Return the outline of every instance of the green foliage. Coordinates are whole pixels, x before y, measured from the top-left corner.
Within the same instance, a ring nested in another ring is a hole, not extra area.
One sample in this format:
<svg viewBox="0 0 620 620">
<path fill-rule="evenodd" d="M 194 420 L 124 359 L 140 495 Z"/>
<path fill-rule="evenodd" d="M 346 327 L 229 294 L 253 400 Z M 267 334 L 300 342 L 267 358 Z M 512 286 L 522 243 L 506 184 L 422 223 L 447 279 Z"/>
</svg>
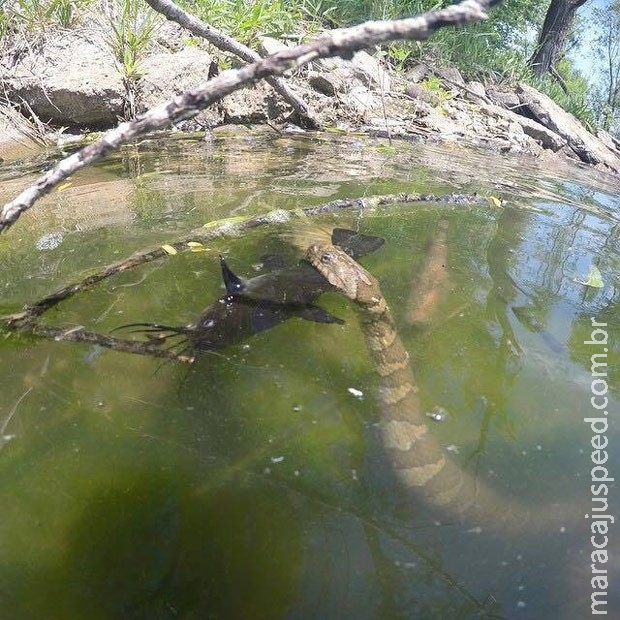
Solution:
<svg viewBox="0 0 620 620">
<path fill-rule="evenodd" d="M 606 131 L 617 132 L 620 127 L 620 1 L 616 0 L 603 9 L 599 8 L 592 12 L 592 28 L 595 33 L 594 57 L 596 61 L 597 76 L 596 85 L 590 94 L 590 99 L 596 115 L 597 120 Z"/>
<path fill-rule="evenodd" d="M 425 88 L 436 96 L 439 103 L 446 101 L 452 98 L 452 94 L 444 89 L 442 86 L 442 81 L 439 77 L 433 76 L 421 82 L 420 85 Z"/>
<path fill-rule="evenodd" d="M 388 58 L 395 67 L 403 69 L 416 62 L 431 59 L 435 62 L 457 65 L 466 75 L 473 77 L 490 77 L 502 79 L 522 79 L 529 74 L 527 60 L 532 51 L 533 43 L 527 33 L 539 26 L 543 19 L 548 2 L 544 0 L 514 0 L 503 3 L 492 11 L 487 22 L 456 29 L 446 29 L 435 33 L 428 41 L 421 43 L 392 43 L 388 49 Z M 321 11 L 330 11 L 330 16 L 339 25 L 344 26 L 370 19 L 392 19 L 412 16 L 450 4 L 446 1 L 430 0 L 324 0 L 319 3 Z"/>
<path fill-rule="evenodd" d="M 534 81 L 527 61 L 533 52 L 534 38 L 531 34 L 540 28 L 549 0 L 511 0 L 493 8 L 487 21 L 465 27 L 442 29 L 425 42 L 394 42 L 386 46 L 381 53 L 385 62 L 397 70 L 404 70 L 418 62 L 457 66 L 466 77 L 488 81 L 512 83 L 526 81 L 541 89 L 590 128 L 598 123 L 608 127 L 617 119 L 620 95 L 612 96 L 602 88 L 589 95 L 586 80 L 573 70 L 566 59 L 555 66 L 568 88 L 569 97 L 552 77 Z M 191 13 L 250 46 L 255 46 L 258 35 L 280 36 L 292 33 L 306 35 L 319 27 L 347 26 L 371 19 L 391 19 L 411 16 L 450 4 L 448 0 L 181 0 L 181 5 Z M 127 80 L 136 80 L 140 74 L 139 65 L 155 29 L 157 14 L 140 0 L 112 0 L 109 42 Z M 72 26 L 85 6 L 94 4 L 97 0 L 6 0 L 0 0 L 0 38 L 10 33 L 44 31 L 49 25 Z M 597 18 L 601 32 L 610 24 L 609 11 L 617 17 L 620 3 L 616 0 L 606 12 L 600 12 Z M 430 80 L 425 86 L 433 91 L 433 84 Z M 221 66 L 228 66 L 225 58 Z"/>
<path fill-rule="evenodd" d="M 158 16 L 153 10 L 135 0 L 118 0 L 116 15 L 110 18 L 110 24 L 112 32 L 110 43 L 115 57 L 121 65 L 125 77 L 130 80 L 136 80 L 139 76 L 139 65 L 153 34 Z"/>
<path fill-rule="evenodd" d="M 536 88 L 550 97 L 565 110 L 573 115 L 592 132 L 598 125 L 596 115 L 589 99 L 590 89 L 588 82 L 578 71 L 574 70 L 567 58 L 556 64 L 556 71 L 564 82 L 568 95 L 555 77 L 547 76 L 542 79 L 532 78 L 528 81 Z"/>
<path fill-rule="evenodd" d="M 253 44 L 258 35 L 267 35 L 276 37 L 293 31 L 302 17 L 303 2 L 288 2 L 284 0 L 269 1 L 265 0 L 250 2 L 243 0 L 221 0 L 214 2 L 207 0 L 185 0 L 179 4 L 206 22 L 247 44 Z"/>
<path fill-rule="evenodd" d="M 21 28 L 27 31 L 44 30 L 51 25 L 59 25 L 63 27 L 70 27 L 74 22 L 76 10 L 90 4 L 93 0 L 15 0 L 0 5 L 0 36 L 13 29 Z"/>
<path fill-rule="evenodd" d="M 566 59 L 556 64 L 556 69 L 566 84 L 569 95 L 564 92 L 557 80 L 547 77 L 542 80 L 534 80 L 528 61 L 534 50 L 534 39 L 531 35 L 540 28 L 548 7 L 548 0 L 514 0 L 501 4 L 492 10 L 487 21 L 456 29 L 444 29 L 437 32 L 426 42 L 398 42 L 389 45 L 384 52 L 384 59 L 397 69 L 404 69 L 418 62 L 457 66 L 466 77 L 512 84 L 521 81 L 529 82 L 547 94 L 589 128 L 596 126 L 596 117 L 588 100 L 588 85 L 585 79 L 575 71 Z M 389 19 L 407 17 L 451 4 L 447 1 L 427 0 L 323 0 L 320 4 L 321 10 L 331 10 L 330 15 L 340 27 L 371 19 Z M 426 87 L 433 91 L 433 82 L 427 80 Z"/>
</svg>

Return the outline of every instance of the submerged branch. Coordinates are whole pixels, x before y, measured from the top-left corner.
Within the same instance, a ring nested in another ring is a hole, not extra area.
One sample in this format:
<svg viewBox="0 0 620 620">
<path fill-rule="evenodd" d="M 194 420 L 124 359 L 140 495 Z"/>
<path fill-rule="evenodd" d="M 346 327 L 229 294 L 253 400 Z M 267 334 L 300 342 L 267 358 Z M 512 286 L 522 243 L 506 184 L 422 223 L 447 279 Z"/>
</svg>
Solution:
<svg viewBox="0 0 620 620">
<path fill-rule="evenodd" d="M 219 237 L 235 236 L 259 226 L 296 217 L 309 217 L 341 210 L 352 209 L 361 211 L 387 205 L 421 202 L 432 202 L 450 204 L 469 205 L 480 204 L 484 199 L 477 195 L 457 194 L 434 195 L 430 194 L 396 194 L 336 200 L 316 206 L 304 208 L 298 211 L 277 211 L 259 215 L 237 223 L 225 223 L 207 230 L 198 229 L 178 241 L 168 244 L 178 251 L 187 249 L 189 241 L 207 242 Z M 0 318 L 9 329 L 17 329 L 29 325 L 37 318 L 60 302 L 88 289 L 109 277 L 160 258 L 165 258 L 170 255 L 161 247 L 135 254 L 128 258 L 107 265 L 79 281 L 61 288 L 32 304 L 26 306 L 22 311 Z"/>
<path fill-rule="evenodd" d="M 161 346 L 147 342 L 143 342 L 118 338 L 86 330 L 81 326 L 70 328 L 43 325 L 31 323 L 20 329 L 21 332 L 35 335 L 41 337 L 58 341 L 79 342 L 92 344 L 117 351 L 142 355 L 191 364 L 194 360 L 193 356 L 188 355 L 161 348 Z"/>
<path fill-rule="evenodd" d="M 315 60 L 335 56 L 349 57 L 355 52 L 367 47 L 394 40 L 424 40 L 434 31 L 442 27 L 466 24 L 486 19 L 485 10 L 499 0 L 465 0 L 460 3 L 438 10 L 428 12 L 417 17 L 399 20 L 367 22 L 355 27 L 331 31 L 313 42 L 285 50 L 236 70 L 228 70 L 200 86 L 149 110 L 132 121 L 123 123 L 108 132 L 100 139 L 61 161 L 15 198 L 4 206 L 0 212 L 0 232 L 7 229 L 16 222 L 22 213 L 33 206 L 36 201 L 78 170 L 102 158 L 111 151 L 145 133 L 161 128 L 173 122 L 190 116 L 244 86 L 272 76 L 277 76 Z"/>
</svg>

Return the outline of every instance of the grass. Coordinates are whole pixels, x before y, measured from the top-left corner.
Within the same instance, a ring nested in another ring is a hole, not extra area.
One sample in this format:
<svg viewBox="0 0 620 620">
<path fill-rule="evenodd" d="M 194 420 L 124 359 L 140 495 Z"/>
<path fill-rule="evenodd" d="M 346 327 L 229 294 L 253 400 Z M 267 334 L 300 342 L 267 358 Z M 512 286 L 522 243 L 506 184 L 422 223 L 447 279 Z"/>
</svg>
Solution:
<svg viewBox="0 0 620 620">
<path fill-rule="evenodd" d="M 90 4 L 92 0 L 12 0 L 4 3 L 0 8 L 0 34 L 4 34 L 7 30 L 20 27 L 30 32 L 43 30 L 52 25 L 59 25 L 66 28 L 73 26 L 77 12 L 83 7 Z"/>
<path fill-rule="evenodd" d="M 590 127 L 594 126 L 596 117 L 587 98 L 587 84 L 571 68 L 566 60 L 559 64 L 558 71 L 570 86 L 571 96 L 567 96 L 554 79 L 534 80 L 527 63 L 533 42 L 518 34 L 541 22 L 547 3 L 543 0 L 512 0 L 493 11 L 488 21 L 463 28 L 441 30 L 426 42 L 397 42 L 385 46 L 381 53 L 383 61 L 397 70 L 405 70 L 416 63 L 455 65 L 467 78 L 510 84 L 525 81 L 540 89 Z M 259 35 L 279 37 L 292 34 L 310 36 L 321 27 L 347 26 L 370 19 L 388 19 L 414 15 L 447 4 L 442 0 L 177 0 L 186 10 L 237 39 L 255 48 Z M 89 10 L 106 15 L 109 44 L 127 81 L 135 81 L 140 75 L 140 63 L 154 34 L 158 16 L 141 0 L 82 0 L 8 0 L 0 5 L 0 46 L 7 50 L 7 41 L 19 39 L 25 47 L 31 46 L 31 38 L 53 27 L 73 27 L 82 19 L 87 23 Z"/>
<path fill-rule="evenodd" d="M 216 2 L 209 0 L 185 0 L 180 3 L 184 8 L 204 21 L 225 32 L 243 43 L 250 45 L 255 44 L 258 36 L 263 35 L 276 37 L 293 32 L 299 25 L 304 16 L 308 16 L 302 9 L 303 3 L 283 0 L 261 0 L 250 2 L 243 0 L 220 0 Z"/>
<path fill-rule="evenodd" d="M 116 0 L 108 16 L 110 31 L 108 41 L 116 59 L 120 64 L 123 75 L 126 80 L 135 81 L 140 77 L 140 63 L 146 53 L 148 47 L 156 28 L 157 22 L 162 17 L 144 3 L 133 0 Z"/>
</svg>

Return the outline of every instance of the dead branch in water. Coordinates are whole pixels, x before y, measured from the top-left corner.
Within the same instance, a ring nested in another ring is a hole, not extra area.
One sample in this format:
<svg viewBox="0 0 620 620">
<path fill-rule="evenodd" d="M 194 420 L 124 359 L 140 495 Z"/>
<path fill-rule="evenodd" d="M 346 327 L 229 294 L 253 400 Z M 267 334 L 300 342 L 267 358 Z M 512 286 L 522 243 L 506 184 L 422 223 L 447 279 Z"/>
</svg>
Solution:
<svg viewBox="0 0 620 620">
<path fill-rule="evenodd" d="M 163 348 L 157 344 L 141 341 L 123 339 L 85 330 L 82 326 L 68 328 L 30 323 L 20 328 L 20 332 L 58 341 L 89 343 L 116 351 L 142 355 L 191 364 L 195 357 Z"/>
<path fill-rule="evenodd" d="M 443 27 L 468 24 L 486 19 L 485 10 L 500 0 L 465 0 L 460 3 L 415 17 L 400 20 L 367 22 L 355 27 L 331 31 L 313 42 L 282 51 L 236 70 L 229 70 L 200 86 L 149 110 L 132 121 L 123 123 L 108 132 L 100 139 L 61 161 L 11 201 L 4 205 L 0 213 L 0 233 L 15 223 L 23 212 L 32 207 L 37 200 L 46 194 L 76 171 L 102 158 L 113 150 L 143 134 L 192 115 L 225 96 L 247 85 L 269 77 L 277 76 L 315 60 L 335 56 L 350 57 L 353 53 L 367 47 L 394 40 L 424 40 L 434 31 Z"/>
<path fill-rule="evenodd" d="M 426 202 L 466 205 L 479 204 L 485 200 L 478 195 L 456 194 L 435 195 L 429 194 L 401 194 L 396 194 L 336 200 L 316 206 L 303 208 L 299 212 L 291 211 L 276 211 L 253 217 L 237 223 L 224 223 L 208 230 L 198 229 L 175 242 L 168 244 L 178 251 L 188 249 L 187 242 L 192 241 L 207 242 L 219 237 L 235 236 L 259 226 L 303 215 L 309 217 L 341 210 L 352 209 L 361 211 L 387 205 Z M 37 318 L 60 302 L 88 289 L 107 278 L 146 263 L 169 256 L 168 252 L 162 247 L 157 247 L 105 266 L 98 271 L 77 282 L 63 287 L 32 304 L 26 306 L 22 311 L 0 318 L 7 328 L 13 330 L 27 327 Z"/>
</svg>

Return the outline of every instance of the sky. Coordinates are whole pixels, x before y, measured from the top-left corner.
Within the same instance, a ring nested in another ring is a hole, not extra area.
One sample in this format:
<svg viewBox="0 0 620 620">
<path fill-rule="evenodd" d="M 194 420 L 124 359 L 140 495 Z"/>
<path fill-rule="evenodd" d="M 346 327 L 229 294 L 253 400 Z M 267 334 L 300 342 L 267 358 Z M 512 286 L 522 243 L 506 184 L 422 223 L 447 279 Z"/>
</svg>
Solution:
<svg viewBox="0 0 620 620">
<path fill-rule="evenodd" d="M 576 66 L 588 80 L 592 86 L 596 82 L 597 78 L 595 69 L 598 63 L 594 60 L 593 55 L 594 39 L 595 33 L 592 24 L 593 24 L 592 11 L 596 8 L 605 8 L 610 5 L 612 0 L 588 0 L 578 11 L 578 15 L 581 19 L 584 27 L 580 38 L 581 42 L 580 46 L 574 51 L 571 54 Z"/>
</svg>

